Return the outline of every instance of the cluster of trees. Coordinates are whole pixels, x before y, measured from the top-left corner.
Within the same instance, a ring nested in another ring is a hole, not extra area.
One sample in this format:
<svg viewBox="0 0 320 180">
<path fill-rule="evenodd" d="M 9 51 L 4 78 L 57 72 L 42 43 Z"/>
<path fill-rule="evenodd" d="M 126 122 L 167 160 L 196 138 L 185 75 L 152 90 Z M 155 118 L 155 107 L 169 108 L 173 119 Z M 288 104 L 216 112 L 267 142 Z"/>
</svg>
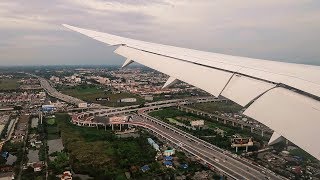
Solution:
<svg viewBox="0 0 320 180">
<path fill-rule="evenodd" d="M 50 154 L 50 156 L 54 156 L 56 158 L 52 161 L 50 161 L 48 165 L 51 170 L 52 170 L 54 174 L 59 174 L 63 173 L 64 170 L 69 167 L 69 157 L 67 153 L 65 152 L 58 152 Z"/>
<path fill-rule="evenodd" d="M 66 114 L 56 114 L 56 121 L 61 132 L 61 135 L 64 145 L 66 151 L 69 155 L 69 161 L 72 168 L 76 173 L 87 174 L 96 178 L 104 178 L 106 179 L 124 175 L 124 172 L 130 171 L 131 167 L 140 167 L 145 164 L 151 163 L 154 159 L 156 153 L 148 143 L 146 139 L 147 135 L 143 133 L 140 137 L 134 138 L 128 138 L 118 139 L 110 130 L 104 131 L 103 129 L 99 130 L 92 128 L 87 128 L 75 126 L 69 122 L 70 117 Z M 139 176 L 139 171 L 135 175 Z"/>
<path fill-rule="evenodd" d="M 17 159 L 15 163 L 13 164 L 14 166 L 14 170 L 16 174 L 19 172 L 20 168 L 20 163 L 23 159 L 23 151 L 24 143 L 22 142 L 17 142 L 13 143 L 9 141 L 3 145 L 2 152 L 6 151 L 13 155 L 17 157 Z M 0 162 L 4 163 L 7 161 L 2 161 Z"/>
</svg>

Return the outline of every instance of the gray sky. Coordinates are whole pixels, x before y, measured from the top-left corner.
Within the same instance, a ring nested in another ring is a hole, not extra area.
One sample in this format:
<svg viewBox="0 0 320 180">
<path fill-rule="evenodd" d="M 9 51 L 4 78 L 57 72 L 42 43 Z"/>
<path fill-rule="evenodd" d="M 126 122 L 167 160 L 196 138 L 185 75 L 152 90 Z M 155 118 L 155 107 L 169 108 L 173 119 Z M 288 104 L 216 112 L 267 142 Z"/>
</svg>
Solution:
<svg viewBox="0 0 320 180">
<path fill-rule="evenodd" d="M 121 64 L 124 59 L 112 53 L 114 49 L 108 47 L 103 44 L 76 33 L 68 30 L 61 26 L 62 23 L 142 40 L 219 53 L 290 62 L 320 65 L 320 0 L 313 0 L 243 0 L 239 1 L 229 0 L 27 0 L 0 0 L 0 65 L 33 65 L 76 64 Z"/>
</svg>

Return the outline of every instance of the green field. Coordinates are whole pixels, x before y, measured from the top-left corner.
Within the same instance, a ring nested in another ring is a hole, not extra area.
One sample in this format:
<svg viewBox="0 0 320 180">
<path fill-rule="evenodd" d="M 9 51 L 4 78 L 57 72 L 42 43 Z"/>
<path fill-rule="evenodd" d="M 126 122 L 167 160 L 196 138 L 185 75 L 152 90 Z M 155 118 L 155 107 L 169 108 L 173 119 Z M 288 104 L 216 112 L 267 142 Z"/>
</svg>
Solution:
<svg viewBox="0 0 320 180">
<path fill-rule="evenodd" d="M 217 102 L 199 103 L 188 106 L 190 107 L 201 110 L 207 112 L 211 113 L 215 113 L 217 111 L 220 113 L 234 113 L 239 112 L 242 108 L 241 106 L 230 101 L 226 102 Z"/>
<path fill-rule="evenodd" d="M 156 117 L 160 119 L 173 118 L 180 116 L 188 116 L 192 117 L 193 115 L 194 114 L 184 112 L 179 110 L 175 108 L 166 108 L 161 110 L 150 112 L 149 114 L 154 117 Z"/>
<path fill-rule="evenodd" d="M 180 123 L 178 121 L 172 118 L 165 118 L 171 123 L 175 123 L 173 124 Z"/>
<path fill-rule="evenodd" d="M 48 125 L 54 125 L 55 123 L 55 119 L 51 118 L 52 119 L 47 119 L 46 122 Z"/>
<path fill-rule="evenodd" d="M 49 126 L 45 127 L 47 128 L 47 139 L 50 140 L 58 139 L 60 138 L 59 134 L 59 130 L 58 127 L 54 126 Z"/>
<path fill-rule="evenodd" d="M 144 100 L 138 96 L 133 94 L 127 93 L 111 94 L 110 92 L 106 92 L 101 88 L 97 86 L 84 87 L 80 86 L 79 87 L 69 88 L 65 88 L 61 90 L 62 93 L 81 99 L 88 102 L 101 104 L 107 106 L 124 106 L 144 103 Z M 137 102 L 133 103 L 121 103 L 117 102 L 118 100 L 124 98 L 137 98 Z M 110 98 L 110 101 L 99 101 L 95 100 L 98 98 Z"/>
<path fill-rule="evenodd" d="M 19 84 L 17 79 L 0 79 L 0 90 L 13 90 L 18 89 L 19 85 Z"/>
<path fill-rule="evenodd" d="M 48 140 L 58 139 L 60 138 L 60 134 L 59 129 L 56 123 L 56 120 L 53 118 L 48 118 L 50 119 L 46 119 L 46 121 L 45 121 L 47 125 L 46 127 L 47 137 Z"/>
</svg>

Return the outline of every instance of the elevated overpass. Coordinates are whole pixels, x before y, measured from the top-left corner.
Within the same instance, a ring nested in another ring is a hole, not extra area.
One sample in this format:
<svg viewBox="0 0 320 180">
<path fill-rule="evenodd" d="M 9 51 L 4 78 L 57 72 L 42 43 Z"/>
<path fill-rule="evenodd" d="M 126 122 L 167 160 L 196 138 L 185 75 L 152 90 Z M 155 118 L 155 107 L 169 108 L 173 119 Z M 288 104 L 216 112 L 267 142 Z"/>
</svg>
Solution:
<svg viewBox="0 0 320 180">
<path fill-rule="evenodd" d="M 210 113 L 196 109 L 190 107 L 184 106 L 178 106 L 178 108 L 179 110 L 195 114 L 202 116 L 207 117 L 211 119 L 214 119 L 219 122 L 220 121 L 224 123 L 225 124 L 229 123 L 233 126 L 240 126 L 242 130 L 243 129 L 245 128 L 250 129 L 251 132 L 260 133 L 263 137 L 267 132 L 270 136 L 273 132 L 273 130 L 264 125 L 260 123 L 260 126 L 258 127 L 253 124 L 247 123 L 243 121 L 240 121 L 235 118 L 230 117 L 226 117 L 219 115 Z M 258 130 L 260 131 L 257 131 Z"/>
<path fill-rule="evenodd" d="M 124 121 L 108 124 L 112 126 L 127 124 L 146 128 L 162 138 L 174 144 L 183 150 L 197 157 L 211 167 L 212 167 L 229 177 L 233 179 L 285 179 L 266 169 L 255 165 L 246 159 L 236 156 L 229 152 L 219 148 L 205 141 L 183 131 L 171 125 L 150 116 L 145 112 L 170 106 L 178 103 L 168 102 L 168 104 L 162 104 L 148 107 L 125 109 L 127 108 L 114 110 L 109 109 L 108 112 L 99 112 L 100 115 L 110 117 L 116 115 L 132 114 L 133 113 L 138 112 L 138 114 L 133 115 L 133 121 Z M 72 122 L 80 126 L 96 127 L 103 126 L 106 128 L 106 124 L 95 122 L 93 120 L 95 113 L 91 114 L 86 112 L 87 113 L 74 114 L 72 117 Z"/>
<path fill-rule="evenodd" d="M 217 147 L 198 138 L 183 131 L 156 119 L 149 116 L 145 114 L 140 114 L 138 115 L 133 115 L 132 121 L 127 121 L 112 123 L 112 125 L 123 125 L 125 124 L 142 127 L 147 129 L 158 136 L 170 142 L 179 148 L 195 156 L 206 164 L 213 169 L 216 170 L 230 178 L 235 179 L 260 179 L 283 179 L 283 178 L 268 170 L 254 165 L 249 161 L 233 155 L 231 153 Z"/>
<path fill-rule="evenodd" d="M 207 97 L 202 97 L 196 98 L 182 99 L 163 101 L 148 103 L 143 107 L 139 107 L 139 105 L 130 106 L 114 108 L 106 109 L 100 109 L 92 110 L 80 113 L 73 114 L 73 122 L 78 125 L 85 126 L 94 127 L 102 124 L 97 123 L 92 121 L 94 116 L 103 117 L 109 117 L 123 115 L 133 113 L 137 113 L 135 112 L 142 113 L 149 112 L 169 107 L 178 107 L 178 109 L 183 110 L 187 108 L 189 112 L 214 119 L 218 121 L 226 122 L 230 123 L 235 126 L 236 125 L 242 128 L 246 127 L 252 130 L 253 133 L 253 127 L 255 130 L 254 132 L 259 132 L 262 136 L 266 131 L 268 134 L 272 133 L 272 130 L 264 126 L 259 127 L 255 127 L 252 125 L 236 119 L 227 117 L 224 117 L 192 109 L 190 109 L 184 105 L 189 105 L 195 103 L 214 102 L 227 101 L 224 99 L 220 99 L 211 96 Z"/>
</svg>

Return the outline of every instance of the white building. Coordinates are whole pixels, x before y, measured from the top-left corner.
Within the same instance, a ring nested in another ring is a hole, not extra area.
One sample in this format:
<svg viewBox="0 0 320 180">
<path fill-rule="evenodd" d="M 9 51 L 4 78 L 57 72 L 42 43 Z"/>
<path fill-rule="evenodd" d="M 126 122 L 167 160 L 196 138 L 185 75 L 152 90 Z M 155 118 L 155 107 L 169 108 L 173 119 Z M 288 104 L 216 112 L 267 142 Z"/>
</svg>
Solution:
<svg viewBox="0 0 320 180">
<path fill-rule="evenodd" d="M 109 78 L 102 77 L 100 76 L 96 76 L 98 77 L 93 77 L 93 79 L 94 79 L 99 83 L 103 85 L 110 83 L 110 82 Z"/>
<path fill-rule="evenodd" d="M 81 78 L 75 78 L 74 80 L 76 83 L 80 83 L 81 82 Z"/>
<path fill-rule="evenodd" d="M 60 81 L 60 78 L 55 76 L 52 76 L 50 79 L 51 81 L 58 82 Z"/>
<path fill-rule="evenodd" d="M 121 101 L 119 102 L 128 102 L 126 103 L 131 102 L 137 102 L 137 99 L 135 98 L 124 98 L 119 100 Z"/>
<path fill-rule="evenodd" d="M 169 150 L 165 150 L 163 154 L 165 156 L 170 156 L 175 154 L 175 150 L 173 149 Z"/>
<path fill-rule="evenodd" d="M 153 101 L 153 96 L 151 95 L 147 95 L 146 97 L 145 95 L 145 100 L 148 101 Z"/>
<path fill-rule="evenodd" d="M 192 121 L 190 122 L 191 126 L 203 126 L 204 124 L 204 120 L 195 120 L 197 121 Z"/>
<path fill-rule="evenodd" d="M 79 103 L 78 106 L 80 108 L 87 108 L 88 106 L 88 104 L 86 103 Z"/>
</svg>

